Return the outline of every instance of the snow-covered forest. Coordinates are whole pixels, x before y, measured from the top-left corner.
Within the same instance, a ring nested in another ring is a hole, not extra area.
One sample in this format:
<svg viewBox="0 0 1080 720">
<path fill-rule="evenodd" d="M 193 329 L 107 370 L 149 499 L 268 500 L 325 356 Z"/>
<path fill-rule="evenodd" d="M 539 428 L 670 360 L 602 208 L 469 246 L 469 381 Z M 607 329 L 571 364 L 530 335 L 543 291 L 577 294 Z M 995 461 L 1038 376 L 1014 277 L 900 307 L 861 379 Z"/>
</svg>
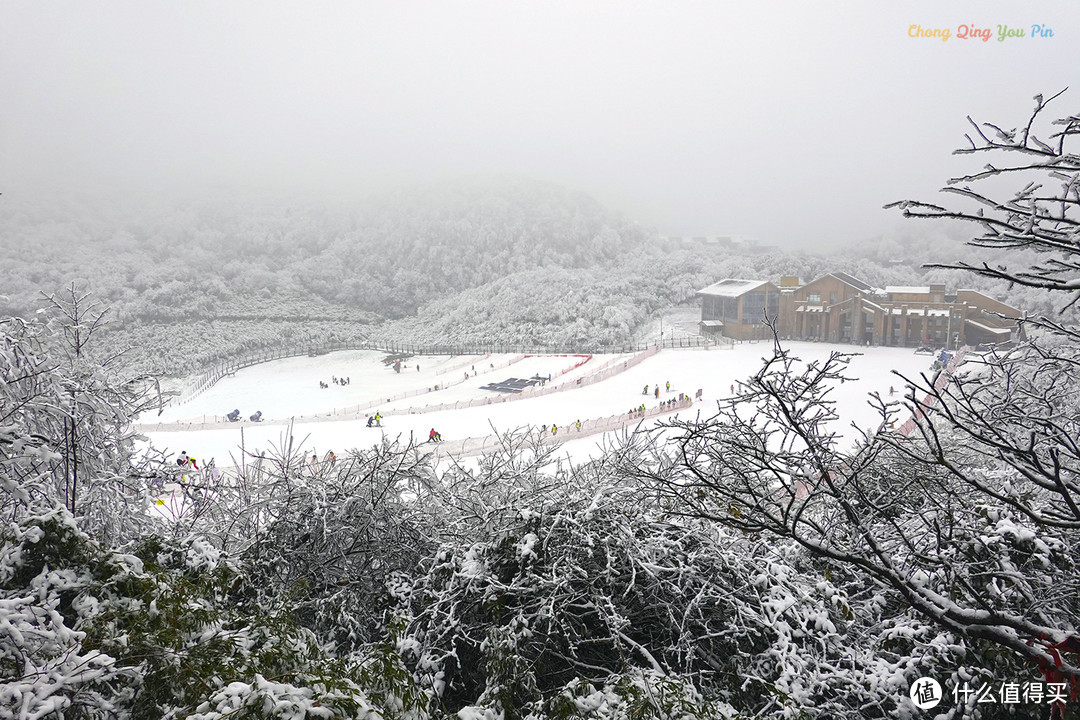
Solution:
<svg viewBox="0 0 1080 720">
<path fill-rule="evenodd" d="M 294 209 L 142 217 L 103 237 L 111 220 L 27 214 L 4 228 L 25 238 L 2 271 L 9 315 L 0 325 L 0 718 L 260 718 L 541 719 L 926 717 L 909 694 L 918 678 L 936 678 L 946 690 L 935 717 L 1060 717 L 1076 710 L 1080 688 L 1080 329 L 1062 309 L 1076 298 L 1080 253 L 1080 168 L 1073 147 L 1080 125 L 1076 114 L 1051 124 L 1041 97 L 1028 131 L 976 125 L 970 151 L 993 164 L 958 183 L 954 206 L 905 201 L 897 210 L 921 221 L 958 221 L 974 244 L 952 258 L 934 231 L 925 250 L 882 242 L 864 254 L 716 253 L 659 246 L 649 232 L 557 187 L 527 184 L 411 197 L 339 215 Z M 158 376 L 144 372 L 154 352 L 179 357 L 158 366 L 179 375 L 205 361 L 198 347 L 230 335 L 233 351 L 303 332 L 348 333 L 353 326 L 414 337 L 562 342 L 628 338 L 642 322 L 716 277 L 815 273 L 842 269 L 873 283 L 931 281 L 1009 291 L 1010 301 L 1032 312 L 1026 343 L 962 365 L 952 378 L 908 378 L 899 397 L 879 397 L 880 424 L 855 443 L 840 443 L 829 427 L 839 412 L 830 390 L 849 376 L 844 353 L 801 370 L 782 347 L 712 411 L 630 436 L 597 459 L 573 466 L 528 435 L 508 436 L 502 449 L 474 463 L 434 464 L 414 447 L 390 442 L 311 469 L 285 452 L 224 474 L 177 465 L 154 450 L 138 450 L 131 420 L 162 402 Z M 165 485 L 180 487 L 181 511 L 169 519 L 157 511 Z M 119 339 L 143 341 L 144 356 L 135 362 L 117 354 Z M 988 687 L 998 701 L 953 693 Z M 971 266 L 923 270 L 918 260 Z M 1019 193 L 994 194 L 1002 174 Z M 1020 684 L 1046 694 L 1019 701 Z M 39 288 L 50 290 L 38 313 L 32 298 Z M 914 432 L 895 430 L 912 417 Z"/>
<path fill-rule="evenodd" d="M 279 345 L 354 340 L 373 334 L 383 339 L 417 343 L 494 343 L 602 347 L 628 343 L 638 328 L 669 306 L 693 300 L 695 291 L 725 276 L 777 280 L 784 274 L 810 279 L 843 270 L 877 287 L 936 283 L 984 290 L 1034 314 L 1060 311 L 1045 290 L 1021 288 L 966 272 L 922 267 L 926 262 L 999 262 L 998 254 L 964 247 L 962 231 L 946 226 L 916 228 L 909 236 L 887 237 L 823 253 L 767 248 L 671 243 L 585 196 L 556 186 L 519 179 L 466 184 L 442 184 L 376 197 L 358 206 L 197 203 L 193 205 L 136 207 L 106 200 L 51 203 L 25 209 L 0 225 L 0 244 L 11 249 L 0 268 L 0 312 L 26 317 L 39 306 L 42 292 L 56 292 L 74 281 L 109 307 L 111 343 L 131 349 L 122 360 L 137 370 L 181 376 L 230 356 Z"/>
</svg>

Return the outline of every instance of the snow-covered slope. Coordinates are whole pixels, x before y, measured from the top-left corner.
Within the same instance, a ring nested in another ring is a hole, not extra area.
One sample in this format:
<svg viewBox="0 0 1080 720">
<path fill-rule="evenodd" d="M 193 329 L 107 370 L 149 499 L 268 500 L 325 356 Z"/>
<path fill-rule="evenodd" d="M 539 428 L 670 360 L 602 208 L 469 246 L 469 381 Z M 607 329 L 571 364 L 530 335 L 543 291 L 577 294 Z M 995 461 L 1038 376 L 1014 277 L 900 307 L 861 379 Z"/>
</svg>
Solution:
<svg viewBox="0 0 1080 720">
<path fill-rule="evenodd" d="M 730 394 L 733 385 L 755 372 L 772 349 L 769 343 L 736 345 L 732 350 L 664 350 L 597 383 L 577 382 L 602 368 L 618 367 L 627 358 L 562 356 L 523 357 L 422 357 L 409 359 L 400 374 L 382 364 L 382 355 L 374 352 L 343 352 L 317 357 L 293 358 L 244 369 L 188 404 L 173 408 L 149 422 L 193 421 L 189 430 L 176 425 L 142 426 L 154 446 L 178 453 L 182 450 L 202 459 L 216 458 L 218 466 L 233 465 L 242 441 L 247 452 L 282 446 L 292 417 L 292 438 L 308 455 L 373 446 L 384 436 L 425 441 L 433 427 L 448 441 L 481 437 L 512 429 L 560 426 L 568 440 L 565 450 L 575 457 L 588 457 L 601 439 L 599 434 L 573 441 L 572 423 L 625 413 L 643 403 L 650 408 L 681 393 L 693 396 L 701 388 L 703 399 L 682 414 L 708 414 L 717 400 Z M 867 401 L 870 392 L 887 395 L 890 387 L 903 384 L 891 371 L 913 376 L 928 371 L 930 358 L 902 348 L 860 348 L 849 369 L 855 381 L 836 386 L 833 396 L 840 415 L 837 429 L 853 440 L 857 433 L 849 426 L 871 427 L 878 417 Z M 480 388 L 493 381 L 550 374 L 553 379 L 539 396 L 508 396 Z M 789 349 L 804 361 L 822 360 L 834 351 L 851 352 L 854 347 L 807 343 L 788 343 Z M 202 424 L 237 408 L 245 417 L 260 409 L 269 420 L 262 423 Z M 366 427 L 367 416 L 377 411 L 383 415 L 383 427 Z M 331 383 L 331 376 L 351 378 L 347 387 Z M 386 403 L 387 398 L 414 391 L 420 394 Z M 662 390 L 658 401 L 653 391 L 658 383 Z M 443 407 L 426 413 L 423 405 Z M 475 406 L 446 408 L 446 403 Z M 320 389 L 320 379 L 331 387 Z M 438 384 L 443 389 L 426 391 Z"/>
</svg>

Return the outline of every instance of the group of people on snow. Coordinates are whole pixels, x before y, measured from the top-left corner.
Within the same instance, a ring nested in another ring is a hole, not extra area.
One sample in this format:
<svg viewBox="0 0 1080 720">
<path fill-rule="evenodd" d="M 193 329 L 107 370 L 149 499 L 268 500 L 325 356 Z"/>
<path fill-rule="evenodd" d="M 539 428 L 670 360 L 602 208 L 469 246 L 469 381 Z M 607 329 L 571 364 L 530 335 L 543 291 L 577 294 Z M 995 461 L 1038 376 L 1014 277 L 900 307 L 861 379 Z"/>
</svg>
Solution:
<svg viewBox="0 0 1080 720">
<path fill-rule="evenodd" d="M 578 433 L 580 432 L 582 424 L 579 418 L 572 425 Z M 550 431 L 553 436 L 557 435 L 558 429 L 557 423 L 550 426 Z M 546 425 L 541 428 L 546 431 L 548 428 Z"/>
<path fill-rule="evenodd" d="M 188 478 L 186 472 L 193 470 L 198 471 L 202 477 L 207 478 L 216 483 L 224 476 L 217 466 L 213 458 L 200 469 L 196 457 L 188 455 L 185 451 L 181 451 L 175 462 L 179 470 L 181 483 Z M 165 484 L 169 479 L 166 473 L 153 479 L 152 483 L 158 491 L 164 490 Z M 157 500 L 158 505 L 163 505 L 165 500 Z"/>
<path fill-rule="evenodd" d="M 176 461 L 177 466 L 183 468 L 190 467 L 199 470 L 196 459 L 186 453 L 187 452 L 182 450 Z"/>
<path fill-rule="evenodd" d="M 198 466 L 196 458 L 187 454 L 186 451 L 182 451 L 176 460 L 177 466 L 182 469 L 193 469 L 204 473 L 209 476 L 212 480 L 218 480 L 222 477 L 222 473 L 217 467 L 213 457 L 202 469 Z"/>
<path fill-rule="evenodd" d="M 332 376 L 332 384 L 343 386 L 348 385 L 351 383 L 350 377 L 343 377 L 339 378 L 335 376 Z M 326 389 L 331 386 L 320 379 L 319 383 L 320 389 Z"/>
<path fill-rule="evenodd" d="M 660 386 L 658 383 L 653 386 L 654 388 L 654 397 L 658 400 L 661 392 Z M 665 392 L 670 392 L 671 388 L 671 385 L 670 381 L 665 381 L 664 386 Z M 649 389 L 650 387 L 647 383 L 644 387 L 642 394 L 647 396 L 650 394 Z"/>
<path fill-rule="evenodd" d="M 308 461 L 309 468 L 314 475 L 321 467 L 332 468 L 335 466 L 337 458 L 335 453 L 332 450 L 327 452 L 322 461 L 319 460 L 317 453 L 313 452 L 312 456 Z"/>
</svg>

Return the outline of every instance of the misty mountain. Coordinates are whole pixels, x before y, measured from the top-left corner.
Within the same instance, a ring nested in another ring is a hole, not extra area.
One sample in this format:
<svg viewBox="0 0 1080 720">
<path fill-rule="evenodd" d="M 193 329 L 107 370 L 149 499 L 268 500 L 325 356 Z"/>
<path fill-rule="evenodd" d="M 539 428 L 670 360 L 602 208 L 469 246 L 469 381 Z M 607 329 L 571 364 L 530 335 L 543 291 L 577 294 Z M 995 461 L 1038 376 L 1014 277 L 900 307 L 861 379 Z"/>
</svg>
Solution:
<svg viewBox="0 0 1080 720">
<path fill-rule="evenodd" d="M 593 268 L 612 263 L 622 255 L 640 251 L 653 238 L 645 230 L 608 212 L 590 197 L 548 183 L 502 179 L 497 183 L 447 183 L 387 193 L 352 206 L 302 204 L 205 202 L 141 208 L 98 207 L 87 213 L 87 203 L 56 208 L 6 209 L 0 244 L 10 249 L 0 272 L 0 286 L 7 297 L 0 311 L 21 314 L 33 311 L 40 288 L 60 288 L 73 281 L 83 283 L 112 305 L 123 322 L 162 322 L 236 316 L 335 317 L 345 308 L 391 318 L 413 314 L 420 304 L 535 267 Z"/>
<path fill-rule="evenodd" d="M 829 254 L 667 240 L 607 209 L 587 195 L 549 183 L 506 177 L 486 181 L 450 182 L 389 190 L 357 202 L 181 201 L 138 204 L 131 201 L 71 199 L 15 208 L 5 197 L 0 242 L 8 251 L 0 270 L 0 314 L 29 315 L 39 306 L 40 294 L 78 283 L 111 308 L 116 345 L 136 347 L 130 362 L 155 373 L 178 374 L 244 352 L 277 345 L 359 340 L 368 335 L 406 342 L 615 346 L 629 342 L 637 329 L 665 307 L 695 302 L 695 291 L 723 277 L 774 279 L 790 274 L 809 280 L 828 272 L 845 271 L 875 286 L 943 282 L 951 289 L 970 287 L 1004 297 L 1029 310 L 1051 312 L 1045 292 L 1025 289 L 1020 298 L 1001 285 L 961 271 L 923 269 L 922 262 L 977 258 L 959 237 L 933 234 L 878 238 Z"/>
</svg>

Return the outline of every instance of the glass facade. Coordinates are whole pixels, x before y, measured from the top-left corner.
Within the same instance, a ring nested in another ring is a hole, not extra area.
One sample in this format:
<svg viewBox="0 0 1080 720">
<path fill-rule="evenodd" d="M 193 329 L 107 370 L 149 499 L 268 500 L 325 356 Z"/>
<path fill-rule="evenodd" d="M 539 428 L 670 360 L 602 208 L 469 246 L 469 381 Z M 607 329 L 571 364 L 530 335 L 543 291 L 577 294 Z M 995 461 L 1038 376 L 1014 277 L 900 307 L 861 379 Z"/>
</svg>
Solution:
<svg viewBox="0 0 1080 720">
<path fill-rule="evenodd" d="M 766 293 L 762 290 L 748 292 L 743 296 L 744 300 L 743 313 L 743 323 L 752 324 L 760 323 L 764 318 Z"/>
<path fill-rule="evenodd" d="M 774 321 L 779 320 L 780 304 L 780 292 L 765 285 L 734 296 L 720 295 L 702 295 L 702 321 L 723 322 L 725 334 L 734 333 L 733 337 L 744 339 L 761 337 L 763 332 L 767 332 L 764 326 L 766 315 Z M 742 286 L 751 285 L 744 281 L 738 281 Z"/>
</svg>

